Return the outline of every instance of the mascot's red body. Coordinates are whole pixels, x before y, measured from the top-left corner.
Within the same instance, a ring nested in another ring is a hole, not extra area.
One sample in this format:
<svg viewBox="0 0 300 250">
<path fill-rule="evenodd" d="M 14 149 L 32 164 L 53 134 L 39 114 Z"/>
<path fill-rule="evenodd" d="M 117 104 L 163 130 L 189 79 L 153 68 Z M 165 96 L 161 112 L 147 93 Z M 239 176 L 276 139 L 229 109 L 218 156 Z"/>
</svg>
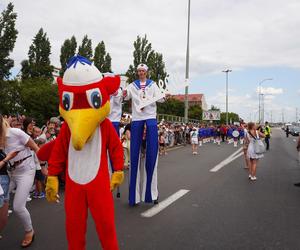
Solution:
<svg viewBox="0 0 300 250">
<path fill-rule="evenodd" d="M 96 225 L 97 232 L 102 245 L 103 249 L 118 249 L 114 218 L 113 197 L 111 191 L 108 167 L 107 151 L 114 168 L 115 173 L 123 173 L 123 150 L 118 136 L 110 121 L 106 117 L 109 112 L 109 95 L 113 94 L 119 87 L 120 77 L 105 77 L 99 76 L 91 64 L 84 58 L 78 56 L 73 59 L 66 72 L 63 79 L 58 79 L 61 115 L 65 120 L 57 139 L 48 146 L 41 149 L 38 155 L 40 159 L 48 158 L 48 173 L 49 177 L 48 194 L 51 189 L 51 178 L 59 175 L 65 171 L 66 175 L 65 195 L 66 229 L 69 249 L 76 250 L 85 249 L 86 222 L 89 208 Z"/>
</svg>

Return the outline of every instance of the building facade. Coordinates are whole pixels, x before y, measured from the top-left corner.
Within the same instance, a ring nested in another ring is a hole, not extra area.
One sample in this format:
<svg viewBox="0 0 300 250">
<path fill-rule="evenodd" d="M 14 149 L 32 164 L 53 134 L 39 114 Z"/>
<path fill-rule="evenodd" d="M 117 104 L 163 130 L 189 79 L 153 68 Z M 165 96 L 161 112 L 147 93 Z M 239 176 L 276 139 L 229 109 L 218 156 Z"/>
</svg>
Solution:
<svg viewBox="0 0 300 250">
<path fill-rule="evenodd" d="M 204 94 L 189 94 L 188 97 L 188 103 L 189 107 L 194 106 L 196 105 L 201 107 L 202 109 L 202 110 L 206 111 L 207 109 L 207 105 Z M 172 95 L 172 99 L 173 98 L 182 102 L 186 101 L 185 100 L 185 95 L 183 94 L 179 94 L 177 95 Z"/>
</svg>

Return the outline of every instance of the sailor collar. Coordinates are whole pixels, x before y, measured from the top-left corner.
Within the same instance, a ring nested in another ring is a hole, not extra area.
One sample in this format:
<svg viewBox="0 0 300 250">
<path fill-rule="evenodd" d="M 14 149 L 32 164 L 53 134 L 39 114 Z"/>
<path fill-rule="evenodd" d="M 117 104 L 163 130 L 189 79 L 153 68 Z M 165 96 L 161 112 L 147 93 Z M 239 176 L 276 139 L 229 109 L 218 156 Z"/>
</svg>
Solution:
<svg viewBox="0 0 300 250">
<path fill-rule="evenodd" d="M 134 86 L 138 89 L 142 89 L 141 88 L 140 82 L 141 84 L 140 80 L 136 80 L 133 82 Z M 147 79 L 146 82 L 145 88 L 146 87 L 151 86 L 153 82 L 151 79 Z"/>
</svg>

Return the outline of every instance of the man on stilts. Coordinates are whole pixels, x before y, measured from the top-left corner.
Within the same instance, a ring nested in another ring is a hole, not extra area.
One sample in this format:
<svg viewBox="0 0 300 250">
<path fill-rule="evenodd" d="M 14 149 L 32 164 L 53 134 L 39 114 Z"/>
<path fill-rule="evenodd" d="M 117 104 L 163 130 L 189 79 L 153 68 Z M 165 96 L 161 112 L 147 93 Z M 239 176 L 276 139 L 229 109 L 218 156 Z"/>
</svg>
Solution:
<svg viewBox="0 0 300 250">
<path fill-rule="evenodd" d="M 139 106 L 144 99 L 154 99 L 159 95 L 160 90 L 155 82 L 147 78 L 148 67 L 144 63 L 137 66 L 137 72 L 139 79 L 130 84 L 124 92 L 125 101 L 126 100 L 132 99 L 132 114 L 131 137 L 130 162 L 131 163 L 130 170 L 129 197 L 129 205 L 133 206 L 143 201 L 147 203 L 158 203 L 157 171 L 158 159 L 158 132 L 156 116 L 157 116 L 156 107 L 156 101 L 140 109 Z M 141 164 L 141 148 L 144 126 L 146 126 L 146 149 L 145 164 Z"/>
</svg>

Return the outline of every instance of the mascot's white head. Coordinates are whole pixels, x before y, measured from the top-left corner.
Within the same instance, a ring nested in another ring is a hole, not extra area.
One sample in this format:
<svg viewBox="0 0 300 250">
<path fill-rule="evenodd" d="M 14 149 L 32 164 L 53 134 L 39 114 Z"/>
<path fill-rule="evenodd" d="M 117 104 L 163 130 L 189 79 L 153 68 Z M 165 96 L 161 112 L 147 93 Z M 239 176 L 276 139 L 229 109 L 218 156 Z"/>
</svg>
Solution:
<svg viewBox="0 0 300 250">
<path fill-rule="evenodd" d="M 115 92 L 120 86 L 120 76 L 113 76 L 103 77 L 99 70 L 87 59 L 78 55 L 70 59 L 63 77 L 57 79 L 58 84 L 60 104 L 59 109 L 61 115 L 67 123 L 71 131 L 73 148 L 80 151 L 99 125 L 108 115 L 110 110 L 109 96 Z"/>
</svg>

